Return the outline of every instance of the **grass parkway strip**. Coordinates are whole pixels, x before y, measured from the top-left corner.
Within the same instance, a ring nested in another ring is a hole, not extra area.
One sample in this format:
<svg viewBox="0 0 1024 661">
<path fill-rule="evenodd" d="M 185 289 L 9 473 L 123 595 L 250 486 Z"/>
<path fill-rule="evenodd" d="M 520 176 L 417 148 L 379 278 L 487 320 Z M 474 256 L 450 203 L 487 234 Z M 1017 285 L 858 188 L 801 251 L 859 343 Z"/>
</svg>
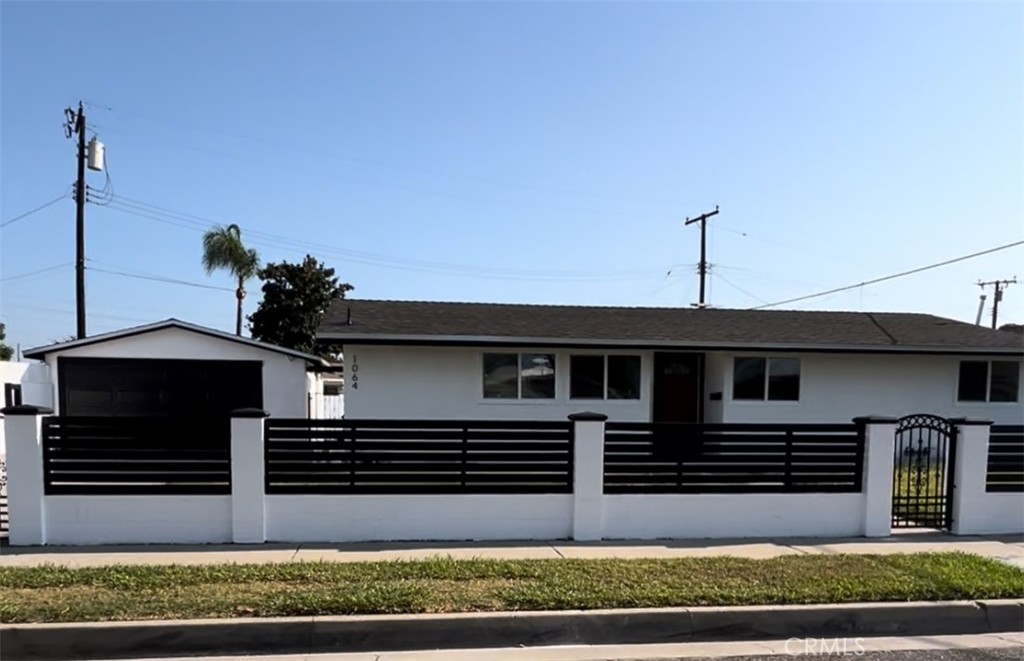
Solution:
<svg viewBox="0 0 1024 661">
<path fill-rule="evenodd" d="M 516 560 L 456 560 L 441 557 L 429 560 L 356 563 L 298 563 L 259 565 L 153 566 L 118 566 L 73 569 L 57 566 L 0 569 L 0 623 L 22 623 L 326 615 L 751 605 L 1016 598 L 1024 597 L 1024 571 L 997 561 L 962 553 L 923 553 L 910 555 L 806 555 L 757 560 L 725 557 L 629 560 L 602 559 Z"/>
</svg>

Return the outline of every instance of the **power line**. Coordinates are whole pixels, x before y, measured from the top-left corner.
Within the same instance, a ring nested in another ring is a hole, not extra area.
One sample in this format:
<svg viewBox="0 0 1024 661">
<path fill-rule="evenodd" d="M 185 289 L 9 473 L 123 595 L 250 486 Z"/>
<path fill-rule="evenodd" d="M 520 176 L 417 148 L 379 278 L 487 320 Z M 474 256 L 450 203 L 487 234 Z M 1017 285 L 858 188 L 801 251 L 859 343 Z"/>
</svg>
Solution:
<svg viewBox="0 0 1024 661">
<path fill-rule="evenodd" d="M 234 292 L 236 289 L 182 280 L 153 274 L 137 272 L 134 273 L 125 271 L 95 267 L 90 267 L 91 272 L 92 271 L 125 277 L 193 287 L 213 290 Z M 95 263 L 93 259 L 88 261 Z"/>
<path fill-rule="evenodd" d="M 318 243 L 299 240 L 242 226 L 243 231 L 248 235 L 261 239 L 268 245 L 282 244 L 291 247 L 329 251 L 348 259 L 361 260 L 365 263 L 376 262 L 444 270 L 456 270 L 462 272 L 485 272 L 500 275 L 519 275 L 553 277 L 599 277 L 603 279 L 626 277 L 638 274 L 638 271 L 607 272 L 546 271 L 523 269 L 508 269 L 455 264 L 395 257 L 379 254 L 340 248 Z M 227 222 L 177 211 L 118 195 L 114 198 L 117 205 L 131 209 L 172 219 L 192 229 L 204 232 L 209 229 L 209 224 L 227 224 Z"/>
<path fill-rule="evenodd" d="M 718 279 L 735 290 L 763 304 L 767 303 L 765 300 L 745 290 L 724 277 L 712 269 L 711 274 L 713 277 Z"/>
<path fill-rule="evenodd" d="M 379 254 L 350 250 L 318 243 L 293 239 L 284 236 L 243 227 L 243 233 L 254 238 L 251 243 L 303 253 L 311 251 L 353 262 L 377 267 L 416 271 L 426 271 L 450 275 L 496 279 L 531 281 L 594 281 L 649 280 L 655 276 L 637 271 L 601 271 L 597 272 L 524 270 L 475 266 L 395 257 Z M 212 224 L 229 224 L 223 221 L 178 211 L 115 194 L 107 208 L 126 214 L 197 232 L 206 232 Z"/>
<path fill-rule="evenodd" d="M 62 200 L 67 199 L 68 195 L 65 193 L 60 196 L 36 208 L 3 222 L 0 226 L 0 229 L 4 228 L 18 221 L 42 210 Z"/>
<path fill-rule="evenodd" d="M 435 170 L 373 159 L 334 153 L 320 149 L 278 142 L 247 134 L 215 128 L 196 126 L 162 118 L 148 117 L 134 112 L 135 117 L 144 121 L 154 121 L 192 132 L 218 134 L 229 138 L 244 140 L 281 150 L 303 152 L 323 158 L 380 168 L 398 170 L 433 178 L 463 179 L 495 187 L 503 187 L 598 199 L 613 199 L 651 204 L 675 204 L 668 200 L 654 200 L 603 192 L 584 191 L 484 177 L 469 174 L 450 172 L 439 172 Z M 115 127 L 111 130 L 135 133 L 131 128 Z M 223 155 L 231 155 L 220 151 L 204 148 L 200 150 Z M 454 193 L 442 193 L 435 191 L 425 191 L 437 194 L 464 197 Z M 487 201 L 480 198 L 471 197 L 466 200 Z M 199 148 L 192 145 L 177 145 L 195 149 Z"/>
<path fill-rule="evenodd" d="M 76 314 L 76 310 L 71 309 L 21 304 L 16 304 L 15 308 L 43 312 L 48 312 L 60 314 L 71 315 Z M 152 321 L 152 319 L 97 313 L 90 311 L 90 317 L 121 321 L 142 322 Z"/>
<path fill-rule="evenodd" d="M 0 279 L 0 282 L 7 282 L 22 279 L 68 267 L 73 265 L 73 263 L 64 263 L 25 273 Z"/>
<path fill-rule="evenodd" d="M 859 283 L 769 304 L 758 306 L 750 309 L 762 309 L 816 298 L 894 279 L 959 262 L 1022 245 L 1024 245 L 1024 241 L 1018 241 L 993 248 L 929 265 Z"/>
</svg>

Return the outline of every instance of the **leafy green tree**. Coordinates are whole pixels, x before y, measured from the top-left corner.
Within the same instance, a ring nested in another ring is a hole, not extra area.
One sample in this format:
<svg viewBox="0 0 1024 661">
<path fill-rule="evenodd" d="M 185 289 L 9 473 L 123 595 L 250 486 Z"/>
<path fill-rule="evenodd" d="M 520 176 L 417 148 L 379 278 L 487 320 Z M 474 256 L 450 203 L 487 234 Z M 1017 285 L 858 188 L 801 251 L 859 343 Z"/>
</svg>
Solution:
<svg viewBox="0 0 1024 661">
<path fill-rule="evenodd" d="M 225 227 L 216 227 L 203 235 L 203 253 L 202 262 L 208 276 L 217 270 L 226 270 L 237 279 L 236 300 L 236 335 L 242 336 L 243 302 L 246 294 L 245 282 L 255 276 L 259 268 L 259 256 L 255 249 L 245 248 L 241 238 L 241 231 L 238 225 L 232 224 Z"/>
<path fill-rule="evenodd" d="M 256 274 L 262 282 L 263 298 L 255 312 L 249 316 L 250 328 L 255 339 L 304 352 L 325 356 L 332 354 L 331 347 L 316 344 L 315 333 L 325 313 L 334 301 L 344 298 L 346 293 L 354 288 L 351 284 L 338 282 L 333 268 L 329 268 L 308 254 L 301 263 L 268 263 Z"/>
<path fill-rule="evenodd" d="M 4 323 L 0 322 L 0 361 L 9 361 L 12 359 L 14 352 L 13 348 L 5 342 L 6 338 L 6 329 Z"/>
</svg>

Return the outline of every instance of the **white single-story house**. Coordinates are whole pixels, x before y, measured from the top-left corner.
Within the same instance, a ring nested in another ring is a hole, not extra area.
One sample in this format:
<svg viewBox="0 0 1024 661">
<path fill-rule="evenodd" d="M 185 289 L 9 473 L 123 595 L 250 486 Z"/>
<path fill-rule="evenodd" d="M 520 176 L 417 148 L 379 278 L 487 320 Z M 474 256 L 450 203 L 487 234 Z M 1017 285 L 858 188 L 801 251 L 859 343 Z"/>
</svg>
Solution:
<svg viewBox="0 0 1024 661">
<path fill-rule="evenodd" d="M 318 329 L 318 339 L 343 344 L 346 366 L 346 417 L 360 419 L 561 419 L 583 410 L 607 414 L 611 420 L 645 422 L 847 422 L 854 416 L 922 413 L 988 419 L 1000 424 L 1022 423 L 1021 386 L 1024 340 L 1021 336 L 927 314 L 663 308 L 636 308 L 355 300 L 335 302 Z"/>
<path fill-rule="evenodd" d="M 301 418 L 309 416 L 310 393 L 320 386 L 322 371 L 329 366 L 319 357 L 173 319 L 28 350 L 23 356 L 44 362 L 36 367 L 48 370 L 50 397 L 22 395 L 22 403 L 52 407 L 57 415 L 78 416 L 109 416 L 226 417 L 233 408 L 262 408 L 274 416 Z"/>
</svg>

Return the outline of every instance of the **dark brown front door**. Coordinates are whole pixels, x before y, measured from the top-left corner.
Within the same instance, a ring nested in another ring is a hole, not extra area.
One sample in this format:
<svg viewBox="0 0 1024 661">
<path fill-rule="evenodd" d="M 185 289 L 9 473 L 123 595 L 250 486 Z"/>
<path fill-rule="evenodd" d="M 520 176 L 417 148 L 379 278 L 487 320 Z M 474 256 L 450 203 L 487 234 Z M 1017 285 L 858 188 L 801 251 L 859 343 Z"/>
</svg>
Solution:
<svg viewBox="0 0 1024 661">
<path fill-rule="evenodd" d="M 696 423 L 701 421 L 702 379 L 702 354 L 690 353 L 654 353 L 653 401 L 652 422 Z"/>
</svg>

